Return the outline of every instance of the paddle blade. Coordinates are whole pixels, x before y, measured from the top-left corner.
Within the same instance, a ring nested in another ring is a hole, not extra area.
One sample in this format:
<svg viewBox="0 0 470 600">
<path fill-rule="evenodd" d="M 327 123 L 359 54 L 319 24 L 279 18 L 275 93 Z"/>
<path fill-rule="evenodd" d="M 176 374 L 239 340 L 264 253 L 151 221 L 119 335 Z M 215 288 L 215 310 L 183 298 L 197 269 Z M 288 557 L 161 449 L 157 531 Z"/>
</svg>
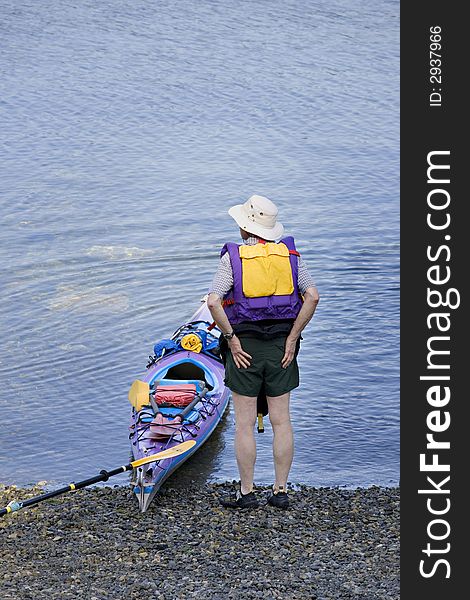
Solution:
<svg viewBox="0 0 470 600">
<path fill-rule="evenodd" d="M 170 458 L 175 456 L 180 455 L 190 450 L 196 444 L 196 440 L 189 440 L 170 448 L 150 456 L 131 462 L 132 467 L 135 468 L 142 465 L 159 460 Z"/>
<path fill-rule="evenodd" d="M 149 383 L 138 380 L 135 380 L 132 384 L 128 394 L 129 401 L 136 411 L 140 411 L 142 407 L 150 404 L 149 396 L 150 390 Z"/>
</svg>

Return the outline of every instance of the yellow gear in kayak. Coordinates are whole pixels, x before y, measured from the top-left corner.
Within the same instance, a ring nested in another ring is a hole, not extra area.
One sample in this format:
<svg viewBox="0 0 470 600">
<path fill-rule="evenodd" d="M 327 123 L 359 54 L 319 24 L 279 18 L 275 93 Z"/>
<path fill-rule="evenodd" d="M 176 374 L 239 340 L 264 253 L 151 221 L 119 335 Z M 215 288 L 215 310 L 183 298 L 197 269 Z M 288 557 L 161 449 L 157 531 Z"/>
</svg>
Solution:
<svg viewBox="0 0 470 600">
<path fill-rule="evenodd" d="M 254 245 L 240 245 L 239 254 L 242 261 L 242 283 L 244 296 L 253 298 L 277 295 L 289 295 L 293 293 L 294 289 L 289 249 L 284 243 L 267 242 Z"/>
<path fill-rule="evenodd" d="M 185 335 L 180 342 L 182 349 L 189 350 L 196 353 L 200 353 L 202 349 L 202 341 L 200 337 L 194 333 L 190 333 Z"/>
</svg>

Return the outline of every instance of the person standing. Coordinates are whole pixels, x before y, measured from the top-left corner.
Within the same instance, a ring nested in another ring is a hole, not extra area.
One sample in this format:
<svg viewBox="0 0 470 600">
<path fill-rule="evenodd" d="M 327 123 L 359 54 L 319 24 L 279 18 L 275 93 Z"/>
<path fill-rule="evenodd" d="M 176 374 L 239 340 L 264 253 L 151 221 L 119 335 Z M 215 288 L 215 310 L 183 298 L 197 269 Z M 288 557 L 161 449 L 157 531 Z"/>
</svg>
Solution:
<svg viewBox="0 0 470 600">
<path fill-rule="evenodd" d="M 235 416 L 235 451 L 240 478 L 240 486 L 235 501 L 222 501 L 223 506 L 234 508 L 255 508 L 259 503 L 253 492 L 256 445 L 254 434 L 258 396 L 265 393 L 270 421 L 273 429 L 273 452 L 275 480 L 268 503 L 279 508 L 288 508 L 287 481 L 293 458 L 294 444 L 289 408 L 290 392 L 299 385 L 299 371 L 296 357 L 299 350 L 301 333 L 314 314 L 319 300 L 317 288 L 291 237 L 283 237 L 284 227 L 277 219 L 278 209 L 269 198 L 253 194 L 245 203 L 231 207 L 228 212 L 239 227 L 242 244 L 226 243 L 222 249 L 220 262 L 208 295 L 208 307 L 228 346 L 225 364 L 225 382 L 232 392 Z"/>
</svg>

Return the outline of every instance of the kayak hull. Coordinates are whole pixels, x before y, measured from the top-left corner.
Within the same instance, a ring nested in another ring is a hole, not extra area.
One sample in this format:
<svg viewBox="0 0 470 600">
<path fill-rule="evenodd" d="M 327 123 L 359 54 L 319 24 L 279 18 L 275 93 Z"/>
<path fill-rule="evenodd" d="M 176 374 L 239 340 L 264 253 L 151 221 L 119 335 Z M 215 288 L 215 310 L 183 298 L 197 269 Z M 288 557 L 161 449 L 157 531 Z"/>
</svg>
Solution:
<svg viewBox="0 0 470 600">
<path fill-rule="evenodd" d="M 132 409 L 129 435 L 132 454 L 135 460 L 146 457 L 188 440 L 194 440 L 196 443 L 191 450 L 181 455 L 147 464 L 135 470 L 133 480 L 133 490 L 142 512 L 147 510 L 158 491 L 166 480 L 207 441 L 219 423 L 228 406 L 231 394 L 224 382 L 224 366 L 218 358 L 210 353 L 180 349 L 158 359 L 139 380 L 149 383 L 150 389 L 162 380 L 169 379 L 184 382 L 195 380 L 204 381 L 208 391 L 186 417 L 182 426 L 176 426 L 173 433 L 166 439 L 151 439 L 149 419 L 142 420 L 142 412 Z M 199 331 L 207 332 L 211 321 L 210 314 L 205 304 L 195 313 L 189 322 L 196 335 Z M 211 336 L 217 338 L 221 332 L 214 328 L 209 331 Z M 144 407 L 148 415 L 149 407 Z"/>
</svg>

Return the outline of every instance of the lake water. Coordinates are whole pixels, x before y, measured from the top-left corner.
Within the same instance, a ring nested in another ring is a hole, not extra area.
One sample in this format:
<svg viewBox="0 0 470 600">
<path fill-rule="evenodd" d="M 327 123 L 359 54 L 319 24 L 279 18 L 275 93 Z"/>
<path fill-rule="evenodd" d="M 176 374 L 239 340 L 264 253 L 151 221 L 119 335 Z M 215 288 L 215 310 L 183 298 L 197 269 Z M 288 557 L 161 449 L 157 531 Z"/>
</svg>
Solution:
<svg viewBox="0 0 470 600">
<path fill-rule="evenodd" d="M 317 313 L 305 332 L 300 356 L 301 386 L 291 397 L 297 451 L 289 480 L 314 485 L 396 485 L 399 480 L 399 2 L 381 0 L 161 1 L 2 0 L 0 7 L 0 245 L 0 378 L 0 482 L 24 485 L 46 479 L 53 486 L 128 462 L 128 388 L 142 372 L 155 342 L 171 333 L 197 309 L 217 267 L 219 250 L 225 241 L 237 241 L 237 229 L 226 210 L 256 192 L 276 201 L 287 233 L 293 235 L 322 295 Z M 238 478 L 233 451 L 234 420 L 232 407 L 211 439 L 170 481 L 222 481 Z M 272 482 L 271 431 L 268 424 L 266 433 L 258 436 L 257 484 Z M 109 483 L 126 483 L 125 474 Z"/>
</svg>

